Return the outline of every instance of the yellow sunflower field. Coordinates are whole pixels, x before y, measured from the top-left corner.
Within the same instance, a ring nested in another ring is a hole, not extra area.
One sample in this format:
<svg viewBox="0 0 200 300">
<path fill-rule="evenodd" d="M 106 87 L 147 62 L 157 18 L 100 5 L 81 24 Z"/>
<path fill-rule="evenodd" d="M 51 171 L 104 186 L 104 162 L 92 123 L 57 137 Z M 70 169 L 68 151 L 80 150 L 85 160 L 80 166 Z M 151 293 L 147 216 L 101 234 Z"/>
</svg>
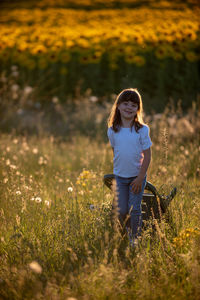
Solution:
<svg viewBox="0 0 200 300">
<path fill-rule="evenodd" d="M 49 73 L 55 78 L 53 86 L 59 88 L 61 96 L 73 93 L 79 82 L 83 91 L 89 88 L 98 95 L 102 95 L 132 84 L 141 87 L 144 91 L 155 95 L 155 89 L 161 93 L 172 90 L 175 97 L 176 93 L 196 95 L 198 88 L 199 73 L 197 68 L 200 57 L 200 9 L 197 1 L 188 1 L 187 5 L 179 1 L 172 2 L 168 1 L 149 1 L 147 6 L 143 0 L 137 7 L 138 1 L 104 1 L 100 0 L 92 1 L 81 0 L 75 1 L 33 1 L 23 5 L 16 5 L 17 1 L 12 2 L 12 6 L 3 5 L 0 16 L 0 53 L 1 69 L 6 70 L 12 65 L 17 65 L 22 69 L 26 77 L 32 84 L 36 83 L 38 78 L 47 78 Z M 174 75 L 178 79 L 180 72 L 182 78 L 170 83 L 169 78 Z M 190 84 L 186 87 L 188 80 L 192 75 L 194 80 L 190 90 Z M 159 77 L 164 81 L 163 92 L 159 83 Z M 173 70 L 173 74 L 169 73 Z"/>
</svg>

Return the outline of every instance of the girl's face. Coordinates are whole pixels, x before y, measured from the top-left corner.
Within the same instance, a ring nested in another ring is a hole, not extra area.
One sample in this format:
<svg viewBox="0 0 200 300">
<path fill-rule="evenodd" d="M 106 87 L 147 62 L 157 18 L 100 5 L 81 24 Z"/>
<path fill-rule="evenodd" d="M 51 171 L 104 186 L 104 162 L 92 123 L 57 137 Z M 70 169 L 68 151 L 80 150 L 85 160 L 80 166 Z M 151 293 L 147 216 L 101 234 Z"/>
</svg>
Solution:
<svg viewBox="0 0 200 300">
<path fill-rule="evenodd" d="M 117 106 L 120 112 L 121 118 L 124 119 L 129 120 L 133 120 L 136 114 L 137 114 L 138 108 L 138 104 L 135 103 L 131 101 L 126 101 L 121 103 Z"/>
</svg>

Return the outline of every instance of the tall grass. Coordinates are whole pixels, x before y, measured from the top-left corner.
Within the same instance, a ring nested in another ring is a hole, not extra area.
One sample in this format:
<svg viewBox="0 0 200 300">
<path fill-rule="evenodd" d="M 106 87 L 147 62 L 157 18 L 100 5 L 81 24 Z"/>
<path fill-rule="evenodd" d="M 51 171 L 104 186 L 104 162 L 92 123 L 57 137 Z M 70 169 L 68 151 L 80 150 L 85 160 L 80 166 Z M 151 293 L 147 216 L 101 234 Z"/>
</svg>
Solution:
<svg viewBox="0 0 200 300">
<path fill-rule="evenodd" d="M 53 135 L 46 127 L 37 135 L 20 134 L 20 130 L 10 133 L 1 133 L 0 154 L 0 203 L 1 223 L 0 258 L 1 263 L 0 274 L 0 294 L 2 299 L 198 299 L 200 292 L 199 284 L 200 276 L 199 250 L 200 246 L 200 213 L 199 194 L 200 190 L 199 179 L 200 175 L 199 156 L 200 151 L 199 140 L 199 112 L 195 106 L 185 115 L 179 110 L 167 107 L 164 113 L 144 117 L 150 126 L 153 143 L 153 158 L 148 174 L 148 178 L 162 194 L 168 194 L 172 187 L 177 186 L 178 192 L 170 206 L 168 213 L 158 222 L 153 219 L 143 233 L 138 248 L 131 249 L 127 239 L 121 237 L 117 226 L 113 226 L 111 216 L 112 192 L 103 186 L 102 178 L 104 174 L 112 172 L 112 153 L 106 138 L 105 120 L 110 106 L 100 110 L 92 101 L 85 99 L 88 105 L 77 106 L 74 112 L 70 114 L 66 107 L 61 107 L 60 111 L 65 112 L 69 119 L 61 119 L 64 127 L 71 124 L 68 137 Z M 84 136 L 81 130 L 82 123 L 87 129 L 88 136 Z M 96 109 L 87 119 L 88 106 Z M 97 138 L 91 132 L 91 127 L 95 127 Z M 97 111 L 101 116 L 96 123 Z M 37 130 L 41 130 L 41 125 Z"/>
</svg>

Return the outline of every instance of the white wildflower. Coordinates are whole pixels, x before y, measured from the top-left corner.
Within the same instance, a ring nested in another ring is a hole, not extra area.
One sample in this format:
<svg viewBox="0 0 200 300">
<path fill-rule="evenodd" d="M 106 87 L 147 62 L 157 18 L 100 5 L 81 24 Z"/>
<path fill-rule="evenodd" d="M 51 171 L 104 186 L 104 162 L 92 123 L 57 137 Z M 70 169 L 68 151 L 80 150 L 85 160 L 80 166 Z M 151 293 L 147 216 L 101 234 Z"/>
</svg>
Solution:
<svg viewBox="0 0 200 300">
<path fill-rule="evenodd" d="M 37 261 L 32 261 L 29 265 L 30 269 L 34 272 L 40 274 L 42 273 L 42 268 Z"/>
<path fill-rule="evenodd" d="M 10 164 L 10 160 L 8 158 L 6 161 L 6 165 L 9 166 Z"/>
<path fill-rule="evenodd" d="M 68 192 L 73 192 L 73 188 L 72 187 L 68 187 L 67 191 L 68 189 Z"/>
<path fill-rule="evenodd" d="M 11 90 L 14 92 L 18 91 L 19 89 L 19 85 L 15 84 L 11 86 Z"/>
<path fill-rule="evenodd" d="M 99 99 L 95 96 L 92 96 L 89 98 L 91 102 L 96 103 L 98 100 Z"/>
<path fill-rule="evenodd" d="M 42 201 L 43 200 L 39 197 L 36 197 L 35 200 L 36 203 L 41 203 Z"/>
<path fill-rule="evenodd" d="M 27 85 L 24 89 L 24 94 L 26 95 L 30 95 L 28 94 L 32 93 L 33 89 L 32 87 L 28 86 Z"/>
<path fill-rule="evenodd" d="M 18 139 L 14 139 L 13 142 L 15 144 L 19 143 L 18 142 Z"/>
<path fill-rule="evenodd" d="M 16 195 L 21 195 L 21 191 L 17 190 L 19 191 L 16 191 Z"/>
<path fill-rule="evenodd" d="M 38 149 L 37 148 L 33 148 L 32 152 L 34 153 L 32 154 L 37 154 L 38 153 Z"/>
<path fill-rule="evenodd" d="M 10 166 L 11 169 L 17 169 L 17 166 L 12 164 Z"/>
<path fill-rule="evenodd" d="M 58 96 L 57 98 L 56 96 L 52 98 L 52 102 L 55 104 L 59 102 Z"/>
<path fill-rule="evenodd" d="M 51 203 L 47 200 L 45 200 L 45 205 L 49 206 L 50 204 Z"/>
</svg>

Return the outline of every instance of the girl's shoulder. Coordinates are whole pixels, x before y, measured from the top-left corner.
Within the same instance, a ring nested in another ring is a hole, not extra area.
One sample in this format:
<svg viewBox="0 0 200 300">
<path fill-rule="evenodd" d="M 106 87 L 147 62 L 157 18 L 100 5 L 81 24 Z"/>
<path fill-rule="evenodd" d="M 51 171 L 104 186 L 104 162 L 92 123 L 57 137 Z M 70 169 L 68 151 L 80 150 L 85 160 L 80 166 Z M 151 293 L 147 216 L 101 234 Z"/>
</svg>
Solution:
<svg viewBox="0 0 200 300">
<path fill-rule="evenodd" d="M 145 130 L 150 128 L 149 127 L 147 124 L 143 123 L 141 129 Z"/>
<path fill-rule="evenodd" d="M 150 130 L 148 125 L 146 124 L 142 124 L 142 126 L 139 130 L 139 132 L 144 133 L 149 132 L 149 130 Z"/>
<path fill-rule="evenodd" d="M 108 127 L 107 132 L 108 136 L 115 134 L 114 133 L 114 131 L 112 127 Z"/>
<path fill-rule="evenodd" d="M 114 132 L 113 127 L 108 127 L 107 132 Z"/>
</svg>

